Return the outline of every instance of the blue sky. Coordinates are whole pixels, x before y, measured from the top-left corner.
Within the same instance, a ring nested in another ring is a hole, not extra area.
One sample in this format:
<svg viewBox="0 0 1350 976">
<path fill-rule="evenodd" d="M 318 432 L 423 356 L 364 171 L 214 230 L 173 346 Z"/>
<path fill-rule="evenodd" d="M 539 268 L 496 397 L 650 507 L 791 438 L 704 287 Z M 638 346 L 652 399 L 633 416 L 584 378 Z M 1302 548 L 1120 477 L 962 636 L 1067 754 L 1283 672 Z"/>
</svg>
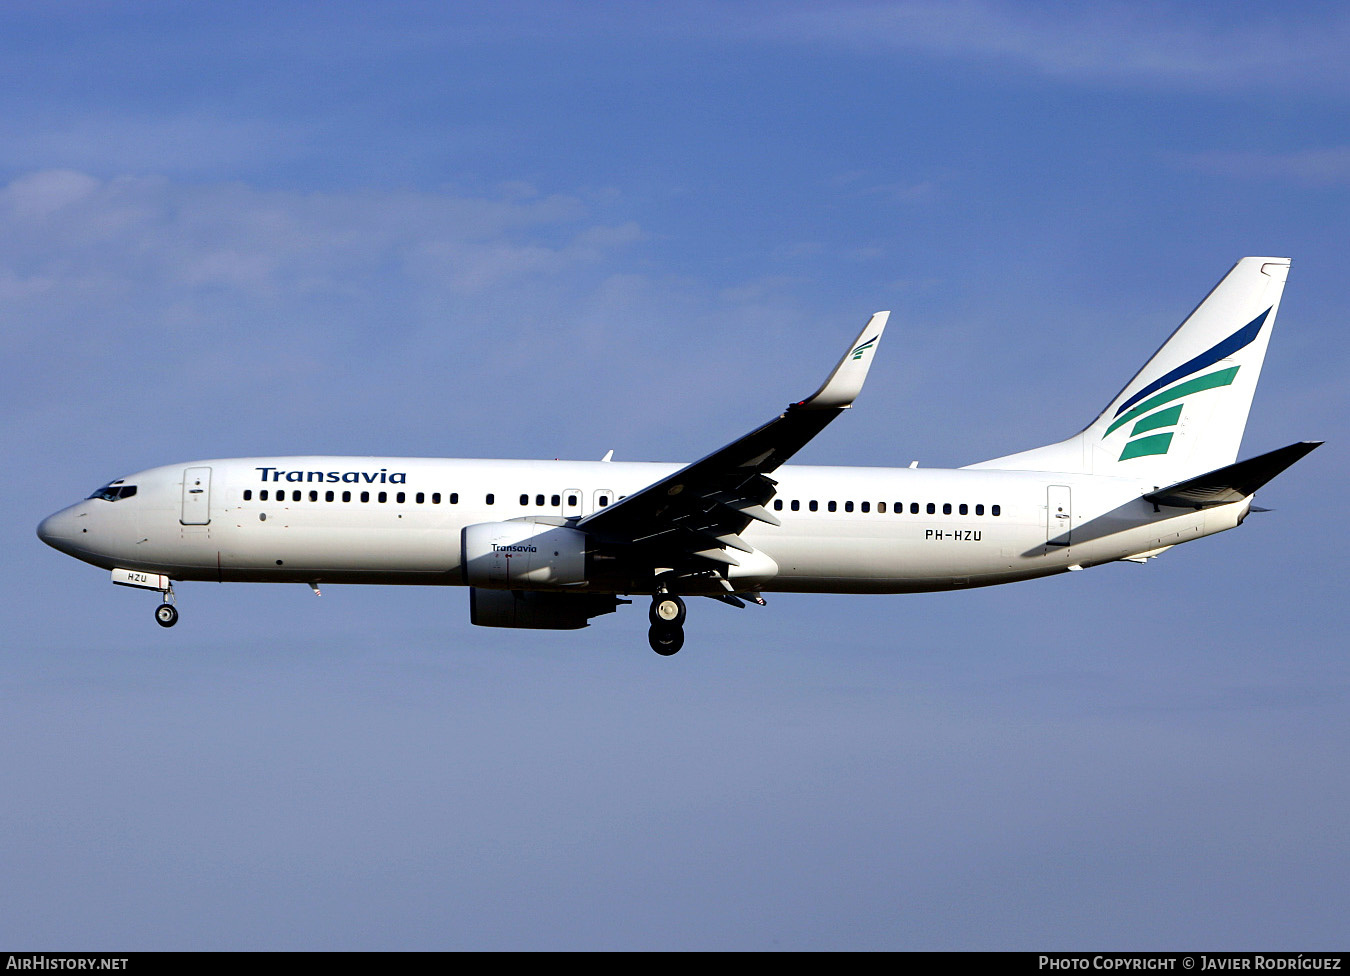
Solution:
<svg viewBox="0 0 1350 976">
<path fill-rule="evenodd" d="M 5 520 L 0 783 L 0 944 L 43 948 L 1323 948 L 1343 943 L 1350 873 L 1345 574 L 1345 260 L 1350 174 L 1350 17 L 1336 4 L 783 3 L 507 4 L 6 4 L 0 26 L 0 334 L 11 519 Z M 959 465 L 1062 438 L 1088 421 L 1234 261 L 1246 254 L 1290 255 L 1294 267 L 1244 442 L 1246 456 L 1306 438 L 1329 443 L 1261 493 L 1272 514 L 1154 561 L 984 591 L 914 597 L 777 596 L 767 609 L 692 606 L 687 650 L 667 661 L 647 651 L 640 607 L 568 634 L 473 629 L 461 590 L 184 585 L 177 629 L 154 627 L 152 601 L 39 544 L 35 523 L 109 479 L 156 464 L 220 456 L 301 453 L 680 460 L 705 454 L 811 390 L 868 313 L 893 308 L 891 332 L 859 405 L 802 452 L 807 463 Z"/>
</svg>

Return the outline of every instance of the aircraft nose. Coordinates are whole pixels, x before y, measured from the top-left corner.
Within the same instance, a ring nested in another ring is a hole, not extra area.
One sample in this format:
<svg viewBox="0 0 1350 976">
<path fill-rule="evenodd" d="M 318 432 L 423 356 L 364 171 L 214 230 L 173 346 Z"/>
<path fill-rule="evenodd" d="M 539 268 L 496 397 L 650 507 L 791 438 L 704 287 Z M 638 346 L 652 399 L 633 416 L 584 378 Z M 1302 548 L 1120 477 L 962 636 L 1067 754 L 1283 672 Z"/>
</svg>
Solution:
<svg viewBox="0 0 1350 976">
<path fill-rule="evenodd" d="M 72 524 L 72 516 L 68 509 L 46 517 L 37 528 L 37 535 L 46 544 L 64 552 L 68 552 L 74 537 L 74 528 Z"/>
</svg>

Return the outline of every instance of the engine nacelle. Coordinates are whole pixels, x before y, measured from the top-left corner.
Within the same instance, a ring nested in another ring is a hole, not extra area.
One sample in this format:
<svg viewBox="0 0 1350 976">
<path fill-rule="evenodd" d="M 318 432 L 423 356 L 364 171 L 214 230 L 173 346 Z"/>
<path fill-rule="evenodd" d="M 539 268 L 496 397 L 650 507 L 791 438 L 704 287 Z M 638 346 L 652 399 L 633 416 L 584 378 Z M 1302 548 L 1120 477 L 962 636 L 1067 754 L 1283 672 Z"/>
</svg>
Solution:
<svg viewBox="0 0 1350 976">
<path fill-rule="evenodd" d="M 486 589 L 470 588 L 470 614 L 472 623 L 481 626 L 538 629 L 579 629 L 587 626 L 590 618 L 615 611 L 620 602 L 614 595 L 558 592 Z"/>
<path fill-rule="evenodd" d="M 588 535 L 568 527 L 521 521 L 470 524 L 461 531 L 461 565 L 465 583 L 471 586 L 492 589 L 547 589 L 586 583 Z"/>
</svg>

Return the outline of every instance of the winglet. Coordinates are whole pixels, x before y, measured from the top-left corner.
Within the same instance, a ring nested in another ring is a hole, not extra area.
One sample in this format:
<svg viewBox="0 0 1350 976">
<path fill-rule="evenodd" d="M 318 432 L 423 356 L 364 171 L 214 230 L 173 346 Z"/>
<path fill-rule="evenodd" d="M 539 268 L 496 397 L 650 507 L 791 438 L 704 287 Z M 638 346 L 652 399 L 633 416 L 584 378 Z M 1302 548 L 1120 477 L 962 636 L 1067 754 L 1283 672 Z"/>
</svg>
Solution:
<svg viewBox="0 0 1350 976">
<path fill-rule="evenodd" d="M 804 409 L 841 409 L 849 407 L 862 388 L 889 316 L 890 311 L 881 311 L 874 314 L 822 386 L 812 395 L 797 405 Z"/>
</svg>

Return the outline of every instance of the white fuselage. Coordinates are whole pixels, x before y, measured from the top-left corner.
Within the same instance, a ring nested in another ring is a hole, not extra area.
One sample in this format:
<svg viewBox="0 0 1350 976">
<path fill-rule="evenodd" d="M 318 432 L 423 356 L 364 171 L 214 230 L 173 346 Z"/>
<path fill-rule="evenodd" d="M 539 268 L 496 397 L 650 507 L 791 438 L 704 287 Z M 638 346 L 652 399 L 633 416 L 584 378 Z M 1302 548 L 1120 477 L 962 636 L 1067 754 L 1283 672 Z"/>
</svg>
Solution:
<svg viewBox="0 0 1350 976">
<path fill-rule="evenodd" d="M 43 523 L 38 533 L 54 547 L 100 567 L 161 574 L 174 580 L 462 585 L 461 531 L 470 524 L 528 519 L 565 520 L 590 514 L 678 470 L 682 465 L 650 463 L 327 457 L 276 457 L 202 461 L 150 469 L 122 479 L 136 493 L 115 500 L 93 497 L 57 513 Z M 915 592 L 994 584 L 1042 576 L 1151 552 L 1233 527 L 1246 516 L 1251 499 L 1202 510 L 1158 509 L 1140 496 L 1159 486 L 1110 477 L 1028 471 L 784 466 L 774 473 L 778 493 L 768 507 L 782 525 L 754 522 L 741 535 L 758 553 L 737 555 L 753 569 L 756 556 L 767 556 L 777 571 L 748 588 L 776 591 L 859 593 Z M 639 581 L 620 592 L 652 592 Z"/>
</svg>

